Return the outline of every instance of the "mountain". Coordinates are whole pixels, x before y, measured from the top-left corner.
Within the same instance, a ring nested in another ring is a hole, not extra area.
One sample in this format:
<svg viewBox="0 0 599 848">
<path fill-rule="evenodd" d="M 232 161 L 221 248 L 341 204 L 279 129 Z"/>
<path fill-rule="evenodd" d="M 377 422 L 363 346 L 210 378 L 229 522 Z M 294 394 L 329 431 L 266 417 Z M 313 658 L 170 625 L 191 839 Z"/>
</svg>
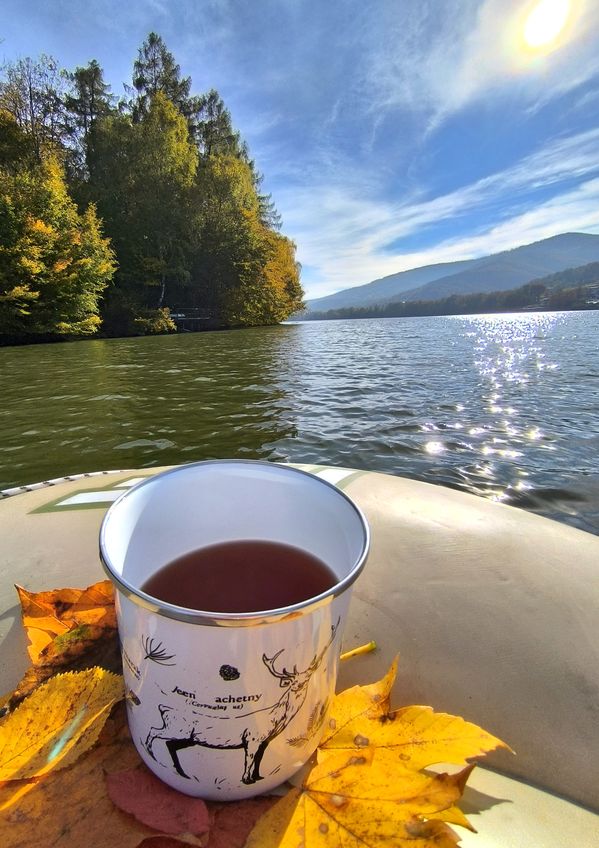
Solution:
<svg viewBox="0 0 599 848">
<path fill-rule="evenodd" d="M 308 301 L 307 305 L 309 310 L 314 311 L 379 304 L 393 299 L 402 292 L 412 290 L 418 287 L 465 269 L 478 260 L 465 260 L 448 263 L 443 263 L 424 266 L 383 277 L 366 284 L 343 290 L 335 294 Z"/>
<path fill-rule="evenodd" d="M 543 285 L 548 288 L 561 289 L 571 287 L 584 286 L 590 284 L 597 284 L 599 281 L 599 262 L 594 262 L 585 265 L 564 270 L 539 279 L 532 280 L 531 285 L 537 284 Z"/>
<path fill-rule="evenodd" d="M 553 273 L 599 260 L 599 235 L 583 233 L 565 233 L 527 245 L 476 259 L 425 266 L 385 277 L 368 284 L 345 290 L 329 296 L 309 301 L 306 308 L 311 312 L 342 308 L 368 306 L 400 300 L 435 300 L 454 294 L 508 290 Z"/>
</svg>

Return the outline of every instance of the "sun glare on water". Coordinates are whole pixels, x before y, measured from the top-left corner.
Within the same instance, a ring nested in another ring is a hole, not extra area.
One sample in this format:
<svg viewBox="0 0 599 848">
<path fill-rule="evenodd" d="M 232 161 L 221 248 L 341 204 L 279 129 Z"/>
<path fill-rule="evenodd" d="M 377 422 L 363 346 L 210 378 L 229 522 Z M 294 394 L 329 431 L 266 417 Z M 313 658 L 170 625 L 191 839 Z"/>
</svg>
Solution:
<svg viewBox="0 0 599 848">
<path fill-rule="evenodd" d="M 528 47 L 534 49 L 552 44 L 562 32 L 568 19 L 570 11 L 570 0 L 541 0 L 534 7 L 526 19 L 523 32 L 524 40 Z"/>
</svg>

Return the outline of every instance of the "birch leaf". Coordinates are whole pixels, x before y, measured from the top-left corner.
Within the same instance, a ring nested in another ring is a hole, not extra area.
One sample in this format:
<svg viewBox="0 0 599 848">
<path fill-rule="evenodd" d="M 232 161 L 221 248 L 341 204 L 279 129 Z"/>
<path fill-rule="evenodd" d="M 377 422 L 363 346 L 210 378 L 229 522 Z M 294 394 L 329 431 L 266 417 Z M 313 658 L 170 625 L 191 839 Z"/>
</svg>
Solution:
<svg viewBox="0 0 599 848">
<path fill-rule="evenodd" d="M 108 796 L 105 784 L 106 773 L 135 767 L 140 760 L 127 731 L 124 705 L 120 703 L 113 711 L 102 731 L 97 745 L 71 767 L 59 770 L 32 781 L 13 781 L 0 785 L 0 845 L 4 848 L 78 848 L 136 848 L 145 837 L 152 836 L 156 833 L 116 807 Z"/>
<path fill-rule="evenodd" d="M 122 669 L 118 639 L 114 628 L 97 625 L 78 625 L 54 638 L 52 642 L 45 646 L 37 662 L 29 668 L 7 701 L 7 711 L 11 711 L 38 687 L 54 675 L 68 671 L 79 671 L 97 666 L 116 673 L 120 674 Z"/>
<path fill-rule="evenodd" d="M 99 668 L 94 668 L 87 671 L 57 675 L 36 690 L 0 724 L 0 780 L 16 780 L 42 776 L 52 770 L 70 765 L 96 742 L 113 704 L 123 696 L 123 678 Z"/>
</svg>

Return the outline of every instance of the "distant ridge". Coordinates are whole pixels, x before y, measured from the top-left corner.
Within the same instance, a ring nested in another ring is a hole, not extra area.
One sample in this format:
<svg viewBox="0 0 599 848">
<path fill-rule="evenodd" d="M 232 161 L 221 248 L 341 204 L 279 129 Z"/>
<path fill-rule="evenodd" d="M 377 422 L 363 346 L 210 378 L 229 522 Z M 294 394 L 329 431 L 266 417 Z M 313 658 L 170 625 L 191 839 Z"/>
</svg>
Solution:
<svg viewBox="0 0 599 848">
<path fill-rule="evenodd" d="M 550 274 L 599 260 L 599 235 L 584 233 L 564 233 L 507 251 L 475 259 L 424 266 L 390 275 L 372 282 L 307 302 L 307 311 L 325 311 L 331 309 L 380 305 L 399 300 L 436 300 L 450 295 L 509 290 Z"/>
<path fill-rule="evenodd" d="M 464 260 L 455 262 L 434 264 L 396 273 L 373 281 L 369 283 L 341 291 L 332 295 L 308 301 L 308 309 L 313 310 L 321 310 L 370 305 L 377 304 L 394 300 L 399 293 L 413 289 L 465 269 L 478 260 Z"/>
</svg>

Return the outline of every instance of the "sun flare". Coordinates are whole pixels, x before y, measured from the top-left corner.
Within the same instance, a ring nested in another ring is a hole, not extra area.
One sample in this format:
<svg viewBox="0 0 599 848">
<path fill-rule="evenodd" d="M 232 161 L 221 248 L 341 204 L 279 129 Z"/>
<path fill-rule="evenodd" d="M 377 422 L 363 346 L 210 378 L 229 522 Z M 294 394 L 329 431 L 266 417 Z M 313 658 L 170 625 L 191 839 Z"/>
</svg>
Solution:
<svg viewBox="0 0 599 848">
<path fill-rule="evenodd" d="M 524 40 L 527 46 L 534 49 L 552 44 L 563 30 L 568 19 L 570 11 L 570 0 L 539 0 L 526 19 L 523 32 Z"/>
</svg>

